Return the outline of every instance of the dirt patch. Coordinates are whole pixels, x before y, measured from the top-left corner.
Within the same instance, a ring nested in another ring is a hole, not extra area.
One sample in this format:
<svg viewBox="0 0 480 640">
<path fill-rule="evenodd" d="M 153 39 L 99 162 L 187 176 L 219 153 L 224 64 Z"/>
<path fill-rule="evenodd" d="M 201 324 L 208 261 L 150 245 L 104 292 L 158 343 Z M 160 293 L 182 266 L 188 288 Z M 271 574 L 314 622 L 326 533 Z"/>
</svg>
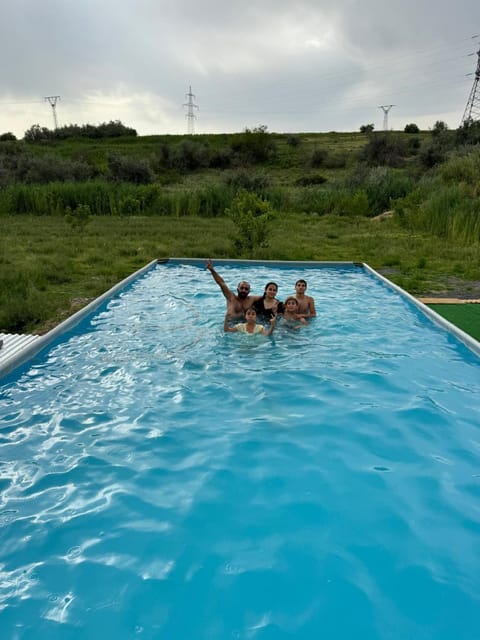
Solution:
<svg viewBox="0 0 480 640">
<path fill-rule="evenodd" d="M 419 298 L 440 299 L 445 299 L 472 300 L 472 301 L 480 299 L 480 280 L 464 280 L 451 276 L 444 277 L 443 287 L 435 290 L 427 289 L 415 292 L 414 295 Z M 376 270 L 387 278 L 391 279 L 391 277 L 399 274 L 399 270 L 393 267 L 388 267 Z"/>
</svg>

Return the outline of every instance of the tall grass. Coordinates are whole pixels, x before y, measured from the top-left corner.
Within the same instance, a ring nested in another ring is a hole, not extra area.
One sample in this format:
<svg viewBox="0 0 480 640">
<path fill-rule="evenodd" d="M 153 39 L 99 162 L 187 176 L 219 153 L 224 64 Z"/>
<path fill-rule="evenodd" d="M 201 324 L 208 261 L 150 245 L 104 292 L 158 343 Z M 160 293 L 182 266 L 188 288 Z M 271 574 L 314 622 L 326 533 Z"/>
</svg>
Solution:
<svg viewBox="0 0 480 640">
<path fill-rule="evenodd" d="M 233 189 L 223 184 L 212 184 L 194 189 L 171 189 L 157 185 L 135 185 L 128 183 L 112 183 L 98 180 L 85 182 L 58 182 L 45 185 L 29 185 L 15 184 L 0 190 L 0 212 L 8 214 L 57 215 L 64 215 L 68 208 L 74 210 L 80 205 L 88 205 L 93 215 L 172 215 L 177 216 L 194 215 L 212 217 L 222 215 L 231 202 L 235 194 Z"/>
<path fill-rule="evenodd" d="M 476 151 L 465 156 L 455 156 L 439 168 L 433 178 L 422 183 L 416 190 L 406 197 L 397 201 L 395 205 L 396 212 L 401 222 L 410 228 L 425 231 L 467 245 L 475 245 L 480 243 L 480 152 Z"/>
</svg>

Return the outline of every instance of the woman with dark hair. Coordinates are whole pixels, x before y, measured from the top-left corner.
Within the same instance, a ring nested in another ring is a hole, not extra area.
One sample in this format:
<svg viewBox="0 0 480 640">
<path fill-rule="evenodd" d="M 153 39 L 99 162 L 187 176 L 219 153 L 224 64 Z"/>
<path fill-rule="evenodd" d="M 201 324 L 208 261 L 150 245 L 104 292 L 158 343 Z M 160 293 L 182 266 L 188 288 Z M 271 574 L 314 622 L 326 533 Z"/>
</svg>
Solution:
<svg viewBox="0 0 480 640">
<path fill-rule="evenodd" d="M 258 316 L 264 320 L 269 321 L 278 314 L 283 314 L 283 304 L 276 297 L 278 290 L 278 285 L 274 282 L 268 282 L 265 287 L 263 296 L 254 302 L 252 306 L 256 311 Z"/>
</svg>

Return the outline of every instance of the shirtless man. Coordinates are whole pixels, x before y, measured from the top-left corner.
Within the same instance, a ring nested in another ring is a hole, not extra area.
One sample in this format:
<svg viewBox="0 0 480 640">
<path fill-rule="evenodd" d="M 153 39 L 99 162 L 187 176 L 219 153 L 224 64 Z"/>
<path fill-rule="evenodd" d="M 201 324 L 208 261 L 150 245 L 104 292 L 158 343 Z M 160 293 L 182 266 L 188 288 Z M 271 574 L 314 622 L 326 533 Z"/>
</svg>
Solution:
<svg viewBox="0 0 480 640">
<path fill-rule="evenodd" d="M 227 303 L 227 309 L 226 313 L 229 318 L 233 319 L 244 318 L 246 310 L 252 306 L 253 302 L 262 296 L 253 296 L 249 295 L 250 291 L 250 284 L 245 281 L 241 281 L 237 287 L 237 294 L 230 290 L 222 277 L 218 274 L 214 268 L 211 260 L 209 259 L 206 263 L 206 267 L 211 273 L 215 281 L 221 289 Z"/>
<path fill-rule="evenodd" d="M 307 284 L 305 280 L 299 279 L 295 284 L 295 290 L 296 292 L 294 297 L 298 300 L 298 314 L 299 314 L 307 318 L 316 316 L 316 312 L 315 305 L 313 297 L 306 295 L 305 292 L 307 288 Z"/>
</svg>

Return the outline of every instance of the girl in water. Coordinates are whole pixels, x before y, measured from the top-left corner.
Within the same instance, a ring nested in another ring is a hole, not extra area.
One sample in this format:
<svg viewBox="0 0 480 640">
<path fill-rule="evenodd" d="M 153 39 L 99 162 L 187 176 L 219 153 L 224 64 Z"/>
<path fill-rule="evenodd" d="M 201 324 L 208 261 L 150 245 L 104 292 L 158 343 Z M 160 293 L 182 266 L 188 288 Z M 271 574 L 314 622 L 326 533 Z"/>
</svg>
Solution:
<svg viewBox="0 0 480 640">
<path fill-rule="evenodd" d="M 264 320 L 269 321 L 278 314 L 283 313 L 283 305 L 276 297 L 278 290 L 278 285 L 274 282 L 268 282 L 265 287 L 263 296 L 253 302 L 253 307 L 259 316 L 261 316 Z"/>
<path fill-rule="evenodd" d="M 269 328 L 267 329 L 256 322 L 257 316 L 255 309 L 251 307 L 245 311 L 245 318 L 246 322 L 237 324 L 231 327 L 228 324 L 228 315 L 225 316 L 224 323 L 224 332 L 239 332 L 253 334 L 261 334 L 267 336 L 271 335 L 275 327 L 276 321 L 276 316 L 272 317 Z"/>
</svg>

